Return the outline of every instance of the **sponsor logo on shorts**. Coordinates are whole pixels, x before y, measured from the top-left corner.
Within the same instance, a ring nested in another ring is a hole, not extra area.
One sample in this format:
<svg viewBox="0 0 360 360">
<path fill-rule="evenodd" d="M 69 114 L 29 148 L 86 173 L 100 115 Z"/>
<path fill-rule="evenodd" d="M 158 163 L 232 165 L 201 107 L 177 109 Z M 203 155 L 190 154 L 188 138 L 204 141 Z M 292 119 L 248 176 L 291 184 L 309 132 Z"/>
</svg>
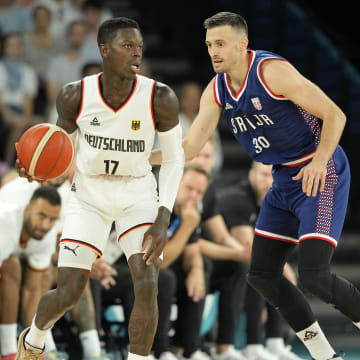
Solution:
<svg viewBox="0 0 360 360">
<path fill-rule="evenodd" d="M 307 341 L 312 339 L 318 335 L 318 332 L 312 331 L 307 331 L 305 332 L 304 341 Z"/>
<path fill-rule="evenodd" d="M 76 192 L 76 188 L 75 181 L 72 185 L 70 190 L 74 192 Z"/>
<path fill-rule="evenodd" d="M 101 125 L 98 119 L 96 118 L 98 117 L 94 117 L 94 118 L 90 123 L 90 125 L 95 126 L 100 126 Z"/>
<path fill-rule="evenodd" d="M 64 250 L 68 250 L 72 252 L 75 256 L 77 256 L 76 251 L 80 246 L 81 245 L 78 245 L 73 249 L 66 245 L 64 245 Z"/>
</svg>

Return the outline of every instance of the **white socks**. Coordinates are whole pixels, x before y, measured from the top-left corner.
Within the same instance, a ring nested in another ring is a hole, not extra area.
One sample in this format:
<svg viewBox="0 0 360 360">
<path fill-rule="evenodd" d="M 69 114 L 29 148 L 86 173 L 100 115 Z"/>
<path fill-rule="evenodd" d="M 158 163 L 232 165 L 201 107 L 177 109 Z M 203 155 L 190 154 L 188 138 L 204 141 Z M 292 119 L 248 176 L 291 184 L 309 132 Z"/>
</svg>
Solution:
<svg viewBox="0 0 360 360">
<path fill-rule="evenodd" d="M 319 360 L 324 360 L 331 359 L 335 353 L 334 349 L 332 348 L 321 329 L 317 321 L 305 329 L 296 333 L 296 334 L 311 354 L 314 359 Z"/>
<path fill-rule="evenodd" d="M 55 342 L 51 331 L 50 331 L 46 334 L 45 341 L 45 346 L 44 353 L 46 354 L 50 352 L 55 351 L 57 350 Z"/>
<path fill-rule="evenodd" d="M 101 349 L 100 342 L 97 330 L 93 329 L 95 330 L 90 330 L 82 332 L 79 336 L 81 341 L 84 357 L 98 355 L 102 354 L 101 353 Z"/>
<path fill-rule="evenodd" d="M 17 323 L 13 324 L 0 324 L 0 337 L 1 351 L 1 355 L 4 355 L 13 354 L 17 352 Z"/>
<path fill-rule="evenodd" d="M 128 360 L 145 360 L 149 357 L 147 356 L 138 355 L 130 352 L 129 352 L 128 355 Z"/>
<path fill-rule="evenodd" d="M 35 324 L 35 316 L 34 318 L 31 327 L 25 338 L 25 343 L 27 343 L 33 347 L 40 349 L 44 349 L 45 338 L 47 334 L 51 329 L 51 328 L 44 330 L 38 329 Z"/>
</svg>

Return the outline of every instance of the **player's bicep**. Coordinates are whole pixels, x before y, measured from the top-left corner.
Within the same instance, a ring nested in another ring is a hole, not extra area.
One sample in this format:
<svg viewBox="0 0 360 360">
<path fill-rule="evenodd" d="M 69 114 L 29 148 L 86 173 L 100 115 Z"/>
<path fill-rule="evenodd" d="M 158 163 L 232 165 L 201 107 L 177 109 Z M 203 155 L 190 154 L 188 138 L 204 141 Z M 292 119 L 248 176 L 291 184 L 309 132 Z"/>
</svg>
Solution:
<svg viewBox="0 0 360 360">
<path fill-rule="evenodd" d="M 283 61 L 271 60 L 264 63 L 262 67 L 262 74 L 265 82 L 270 89 L 275 93 L 283 96 L 307 111 L 316 116 L 323 119 L 337 108 L 336 104 L 315 84 L 299 73 L 290 63 Z"/>
<path fill-rule="evenodd" d="M 178 99 L 176 95 L 172 89 L 166 85 L 161 83 L 156 83 L 153 102 L 154 102 L 154 119 L 156 127 L 159 132 L 165 132 L 170 130 L 180 123 L 178 117 L 179 113 L 179 103 Z"/>
<path fill-rule="evenodd" d="M 73 82 L 75 83 L 66 84 L 60 91 L 57 97 L 56 101 L 56 105 L 58 116 L 57 125 L 64 129 L 68 134 L 74 133 L 77 129 L 76 120 L 81 110 L 82 94 L 82 86 L 81 82 Z"/>
</svg>

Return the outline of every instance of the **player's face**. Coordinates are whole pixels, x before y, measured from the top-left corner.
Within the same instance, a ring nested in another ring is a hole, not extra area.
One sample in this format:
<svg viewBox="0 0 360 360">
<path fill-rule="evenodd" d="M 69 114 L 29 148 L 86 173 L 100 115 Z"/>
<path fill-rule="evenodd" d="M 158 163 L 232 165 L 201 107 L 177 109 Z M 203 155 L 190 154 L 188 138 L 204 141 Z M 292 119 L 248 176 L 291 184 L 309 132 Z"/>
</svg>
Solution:
<svg viewBox="0 0 360 360">
<path fill-rule="evenodd" d="M 259 196 L 261 198 L 263 198 L 271 186 L 273 181 L 272 172 L 272 165 L 265 165 L 261 163 L 257 163 L 255 167 L 250 170 L 249 175 L 249 179 L 252 186 L 255 191 Z"/>
<path fill-rule="evenodd" d="M 191 162 L 198 164 L 209 174 L 210 174 L 214 165 L 214 149 L 213 145 L 209 140 L 200 151 L 198 154 Z"/>
<path fill-rule="evenodd" d="M 188 170 L 184 174 L 179 186 L 178 194 L 177 195 L 176 202 L 179 206 L 190 203 L 194 206 L 197 206 L 202 200 L 207 188 L 208 184 L 208 179 L 205 175 L 193 170 Z"/>
<path fill-rule="evenodd" d="M 100 46 L 100 50 L 103 57 L 104 63 L 106 63 L 108 68 L 111 68 L 112 71 L 121 76 L 128 79 L 134 79 L 136 74 L 140 72 L 140 65 L 143 53 L 143 39 L 139 30 L 135 28 L 126 28 L 122 29 L 119 29 L 110 44 L 103 44 Z"/>
<path fill-rule="evenodd" d="M 237 65 L 243 51 L 246 51 L 248 42 L 246 38 L 242 32 L 228 25 L 215 27 L 207 30 L 206 35 L 206 42 L 205 40 L 215 73 L 222 73 L 231 71 L 233 67 Z"/>
<path fill-rule="evenodd" d="M 45 234 L 51 230 L 59 216 L 60 212 L 60 205 L 53 205 L 49 203 L 46 199 L 42 198 L 38 198 L 30 203 L 27 207 L 25 211 L 24 218 L 24 226 L 25 230 L 30 237 L 37 240 L 41 240 L 45 235 Z"/>
</svg>

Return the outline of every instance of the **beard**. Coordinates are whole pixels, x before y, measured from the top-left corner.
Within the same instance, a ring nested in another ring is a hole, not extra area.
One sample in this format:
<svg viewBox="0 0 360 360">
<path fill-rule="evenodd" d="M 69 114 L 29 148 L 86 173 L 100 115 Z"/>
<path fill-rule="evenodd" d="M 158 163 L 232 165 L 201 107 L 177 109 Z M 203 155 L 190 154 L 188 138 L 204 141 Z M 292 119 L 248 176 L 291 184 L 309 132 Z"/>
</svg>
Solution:
<svg viewBox="0 0 360 360">
<path fill-rule="evenodd" d="M 45 236 L 47 232 L 45 232 L 32 224 L 30 218 L 26 219 L 25 218 L 24 225 L 25 230 L 30 237 L 36 240 L 42 240 L 44 236 Z"/>
</svg>

